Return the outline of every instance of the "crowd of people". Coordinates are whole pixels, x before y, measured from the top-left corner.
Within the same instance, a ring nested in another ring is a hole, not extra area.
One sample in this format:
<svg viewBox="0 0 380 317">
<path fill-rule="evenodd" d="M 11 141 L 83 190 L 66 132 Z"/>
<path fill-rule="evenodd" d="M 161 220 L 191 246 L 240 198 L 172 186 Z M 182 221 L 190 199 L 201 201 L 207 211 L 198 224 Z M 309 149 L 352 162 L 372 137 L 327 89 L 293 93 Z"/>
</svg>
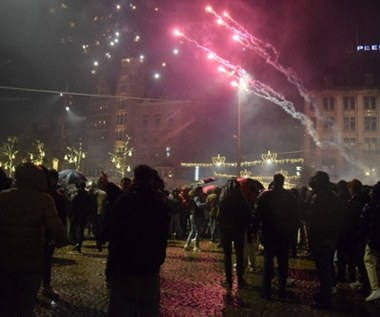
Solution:
<svg viewBox="0 0 380 317">
<path fill-rule="evenodd" d="M 0 284 L 0 310 L 4 316 L 31 316 L 39 289 L 47 297 L 57 299 L 60 295 L 51 287 L 52 261 L 55 248 L 72 244 L 72 253 L 81 253 L 86 233 L 94 238 L 100 253 L 106 245 L 108 250 L 105 272 L 105 282 L 110 291 L 109 316 L 158 316 L 160 300 L 160 267 L 165 262 L 167 242 L 170 238 L 183 241 L 184 252 L 202 252 L 200 240 L 208 240 L 223 249 L 225 278 L 221 283 L 228 289 L 233 288 L 235 272 L 238 288 L 250 287 L 244 277 L 245 272 L 256 270 L 256 255 L 261 245 L 264 261 L 260 296 L 268 300 L 273 296 L 272 283 L 275 276 L 275 258 L 278 270 L 278 297 L 283 298 L 287 296 L 289 257 L 296 257 L 299 249 L 309 252 L 315 264 L 320 286 L 315 298 L 314 306 L 328 309 L 332 308 L 332 299 L 338 283 L 349 283 L 349 287 L 362 292 L 367 303 L 380 298 L 376 267 L 380 249 L 380 182 L 372 186 L 365 186 L 358 180 L 331 182 L 327 173 L 319 171 L 311 176 L 308 187 L 284 189 L 285 177 L 276 173 L 268 189 L 252 179 L 230 179 L 222 186 L 215 186 L 205 193 L 201 185 L 185 186 L 168 191 L 156 170 L 146 165 L 135 167 L 133 180 L 124 177 L 118 185 L 112 182 L 102 172 L 96 185 L 88 188 L 84 182 L 77 182 L 75 193 L 70 194 L 59 183 L 58 172 L 30 163 L 21 163 L 16 169 L 13 181 L 0 168 Z"/>
</svg>

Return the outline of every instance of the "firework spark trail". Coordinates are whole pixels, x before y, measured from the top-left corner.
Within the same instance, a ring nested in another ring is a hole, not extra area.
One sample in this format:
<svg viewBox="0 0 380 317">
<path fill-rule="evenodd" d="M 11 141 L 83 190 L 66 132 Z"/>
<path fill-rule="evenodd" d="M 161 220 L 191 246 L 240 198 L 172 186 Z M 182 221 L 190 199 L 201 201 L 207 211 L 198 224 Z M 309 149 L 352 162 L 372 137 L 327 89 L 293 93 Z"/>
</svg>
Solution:
<svg viewBox="0 0 380 317">
<path fill-rule="evenodd" d="M 296 72 L 291 68 L 287 68 L 278 62 L 279 58 L 279 54 L 275 47 L 269 43 L 263 41 L 253 35 L 239 23 L 231 17 L 228 13 L 224 13 L 222 17 L 209 6 L 206 7 L 206 11 L 214 15 L 218 24 L 223 26 L 234 33 L 234 39 L 246 48 L 247 48 L 255 52 L 266 61 L 266 63 L 270 65 L 285 76 L 289 82 L 295 85 L 299 93 L 312 107 L 316 118 L 325 123 L 327 119 L 321 115 L 314 95 L 308 91 Z M 307 128 L 309 135 L 311 135 L 317 146 L 322 147 L 332 147 L 337 149 L 346 160 L 354 164 L 359 164 L 343 150 L 344 145 L 340 137 L 338 142 L 326 141 L 322 143 L 318 141 L 318 136 L 310 119 L 305 115 L 296 111 L 292 103 L 291 103 L 281 96 L 279 99 L 278 95 L 273 102 L 279 105 L 294 118 L 300 120 Z M 273 91 L 271 87 L 266 86 L 264 90 L 266 92 L 271 91 L 273 94 L 268 96 L 265 92 L 262 96 L 261 94 L 261 88 L 254 92 L 267 100 L 271 100 L 278 93 Z M 337 131 L 337 127 L 333 125 L 338 135 L 342 134 Z"/>
<path fill-rule="evenodd" d="M 267 85 L 257 80 L 249 80 L 247 89 L 254 94 L 280 106 L 283 110 L 289 114 L 295 119 L 299 120 L 306 127 L 309 134 L 318 146 L 323 146 L 313 125 L 313 122 L 304 114 L 296 111 L 293 103 L 289 101 L 282 95 Z M 182 37 L 197 47 L 205 52 L 217 63 L 229 71 L 229 75 L 238 81 L 247 77 L 246 72 L 239 65 L 235 65 L 220 56 L 210 49 L 204 46 L 195 40 L 181 33 L 177 32 L 177 35 Z"/>
<path fill-rule="evenodd" d="M 286 99 L 283 95 L 276 91 L 271 87 L 257 80 L 250 78 L 247 84 L 247 89 L 254 94 L 271 102 L 279 106 L 287 113 L 295 119 L 300 121 L 306 128 L 308 133 L 319 148 L 334 148 L 339 151 L 341 156 L 345 158 L 349 162 L 353 164 L 359 164 L 352 157 L 345 152 L 342 142 L 322 141 L 320 140 L 317 132 L 311 119 L 301 112 L 296 111 L 294 104 Z M 249 77 L 244 69 L 239 65 L 235 65 L 223 58 L 207 47 L 206 47 L 193 39 L 180 32 L 176 31 L 176 35 L 182 37 L 195 46 L 207 53 L 210 58 L 223 67 L 226 73 L 228 69 L 228 74 L 238 82 L 240 82 L 245 78 Z M 360 166 L 358 167 L 364 170 L 364 166 Z"/>
<path fill-rule="evenodd" d="M 223 17 L 216 12 L 211 7 L 207 6 L 206 11 L 214 15 L 217 19 L 218 23 L 231 31 L 235 34 L 234 39 L 236 40 L 245 47 L 257 53 L 261 57 L 270 65 L 280 72 L 285 75 L 288 81 L 296 86 L 299 93 L 305 100 L 311 103 L 315 111 L 316 115 L 320 120 L 322 117 L 319 113 L 317 105 L 314 97 L 304 86 L 301 79 L 293 69 L 285 67 L 278 62 L 279 54 L 275 47 L 269 43 L 265 42 L 254 36 L 246 29 L 228 14 L 224 12 Z"/>
</svg>

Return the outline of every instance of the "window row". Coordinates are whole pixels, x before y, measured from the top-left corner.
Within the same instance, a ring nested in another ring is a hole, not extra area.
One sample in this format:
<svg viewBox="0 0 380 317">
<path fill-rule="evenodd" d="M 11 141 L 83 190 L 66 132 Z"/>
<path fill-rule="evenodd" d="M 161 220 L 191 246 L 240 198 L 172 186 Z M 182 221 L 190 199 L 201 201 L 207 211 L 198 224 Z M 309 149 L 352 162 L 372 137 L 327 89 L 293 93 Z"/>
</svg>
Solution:
<svg viewBox="0 0 380 317">
<path fill-rule="evenodd" d="M 344 117 L 343 120 L 343 131 L 349 132 L 348 131 L 352 132 L 356 131 L 357 127 L 357 122 L 356 117 Z M 369 132 L 376 132 L 378 128 L 377 127 L 377 117 L 364 117 L 364 131 Z M 322 123 L 322 127 L 324 131 L 331 131 L 336 128 L 336 121 L 335 117 L 329 117 L 324 119 Z M 311 119 L 314 125 L 315 127 L 316 125 L 316 120 L 313 116 Z"/>
<path fill-rule="evenodd" d="M 155 114 L 152 120 L 148 114 L 144 114 L 142 117 L 142 125 L 143 127 L 147 127 L 152 124 L 153 121 L 153 126 L 156 127 L 160 126 L 161 122 L 161 114 Z"/>
<path fill-rule="evenodd" d="M 90 113 L 98 113 L 107 112 L 109 109 L 109 104 L 104 103 L 100 103 L 98 104 L 91 104 L 90 107 Z"/>
<path fill-rule="evenodd" d="M 343 110 L 346 111 L 354 111 L 356 108 L 357 102 L 357 98 L 359 97 L 351 96 L 344 96 L 343 99 Z M 364 110 L 369 111 L 373 111 L 377 110 L 377 97 L 375 96 L 364 96 L 363 99 Z M 336 97 L 324 97 L 322 98 L 322 102 L 323 110 L 326 111 L 335 111 L 336 107 Z M 314 108 L 312 104 L 311 106 L 311 110 L 314 111 Z"/>
<path fill-rule="evenodd" d="M 107 127 L 108 123 L 108 117 L 106 116 L 99 116 L 91 119 L 90 123 L 90 127 L 95 128 L 103 128 Z"/>
</svg>

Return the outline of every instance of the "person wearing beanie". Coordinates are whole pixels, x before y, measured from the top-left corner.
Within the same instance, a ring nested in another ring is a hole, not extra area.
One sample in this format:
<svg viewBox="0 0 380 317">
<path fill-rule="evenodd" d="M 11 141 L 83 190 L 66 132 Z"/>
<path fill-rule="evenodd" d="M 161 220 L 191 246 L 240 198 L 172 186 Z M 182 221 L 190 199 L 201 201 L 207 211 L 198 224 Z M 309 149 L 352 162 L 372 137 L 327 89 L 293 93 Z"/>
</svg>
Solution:
<svg viewBox="0 0 380 317">
<path fill-rule="evenodd" d="M 65 230 L 58 215 L 53 198 L 47 193 L 48 187 L 48 179 L 42 168 L 31 163 L 22 163 L 16 167 L 15 176 L 15 188 L 0 191 L 0 311 L 2 316 L 32 316 L 37 294 L 41 284 L 44 260 L 45 231 L 57 247 L 64 246 L 67 242 Z"/>
</svg>

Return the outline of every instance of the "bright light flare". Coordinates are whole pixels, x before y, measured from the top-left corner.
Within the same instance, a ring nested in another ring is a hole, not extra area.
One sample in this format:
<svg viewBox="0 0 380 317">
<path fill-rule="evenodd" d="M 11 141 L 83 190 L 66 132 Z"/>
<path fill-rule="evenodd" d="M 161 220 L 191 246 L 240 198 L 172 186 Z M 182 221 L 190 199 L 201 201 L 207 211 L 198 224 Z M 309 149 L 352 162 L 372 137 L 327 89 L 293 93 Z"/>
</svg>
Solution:
<svg viewBox="0 0 380 317">
<path fill-rule="evenodd" d="M 179 51 L 176 47 L 174 50 L 173 48 L 173 53 L 174 55 L 178 55 L 179 53 Z"/>
<path fill-rule="evenodd" d="M 232 80 L 234 81 L 230 81 L 232 82 L 230 83 L 232 87 L 236 88 L 240 85 L 239 84 L 236 80 Z"/>
<path fill-rule="evenodd" d="M 173 31 L 173 34 L 176 36 L 183 36 L 184 35 L 180 30 L 176 29 Z"/>
<path fill-rule="evenodd" d="M 208 59 L 213 60 L 214 60 L 216 56 L 215 55 L 214 53 L 209 53 L 208 55 Z"/>
<path fill-rule="evenodd" d="M 217 20 L 217 24 L 222 25 L 224 25 L 225 24 L 222 18 L 218 18 Z"/>
<path fill-rule="evenodd" d="M 226 70 L 223 66 L 219 66 L 218 69 L 219 72 L 224 73 L 226 72 Z"/>
<path fill-rule="evenodd" d="M 154 75 L 154 79 L 159 79 L 161 77 L 159 73 L 155 73 Z"/>
<path fill-rule="evenodd" d="M 240 37 L 236 34 L 235 33 L 232 37 L 233 40 L 238 42 L 239 40 L 240 42 Z"/>
<path fill-rule="evenodd" d="M 205 10 L 207 11 L 205 12 L 211 12 L 209 13 L 213 12 L 213 10 L 211 6 L 206 6 Z"/>
</svg>

